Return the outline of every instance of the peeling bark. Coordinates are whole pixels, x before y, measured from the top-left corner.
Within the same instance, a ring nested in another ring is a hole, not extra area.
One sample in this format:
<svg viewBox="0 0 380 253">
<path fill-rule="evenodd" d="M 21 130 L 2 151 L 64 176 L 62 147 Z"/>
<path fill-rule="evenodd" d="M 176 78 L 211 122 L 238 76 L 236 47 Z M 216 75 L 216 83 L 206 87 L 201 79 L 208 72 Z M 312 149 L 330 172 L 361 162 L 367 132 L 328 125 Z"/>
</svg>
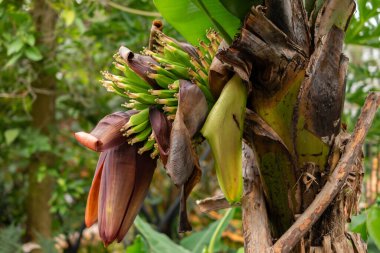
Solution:
<svg viewBox="0 0 380 253">
<path fill-rule="evenodd" d="M 244 189 L 244 195 L 242 201 L 243 223 L 244 247 L 245 253 L 261 253 L 266 251 L 272 244 L 272 240 L 270 230 L 269 223 L 263 191 L 260 180 L 259 173 L 252 149 L 247 144 L 243 143 L 243 167 Z"/>
<path fill-rule="evenodd" d="M 274 252 L 290 252 L 291 250 L 311 228 L 324 212 L 332 203 L 339 191 L 340 192 L 348 177 L 351 172 L 356 170 L 352 167 L 360 166 L 357 162 L 361 163 L 360 155 L 364 139 L 375 116 L 377 110 L 380 105 L 380 93 L 371 93 L 367 98 L 366 102 L 362 109 L 362 111 L 352 136 L 349 140 L 339 161 L 320 193 L 319 193 L 311 204 L 281 238 L 274 244 L 273 248 Z M 347 246 L 342 246 L 338 243 L 336 245 L 337 249 L 333 252 L 348 252 L 343 250 Z M 340 225 L 337 229 L 342 229 Z M 342 230 L 338 233 L 342 234 Z"/>
</svg>

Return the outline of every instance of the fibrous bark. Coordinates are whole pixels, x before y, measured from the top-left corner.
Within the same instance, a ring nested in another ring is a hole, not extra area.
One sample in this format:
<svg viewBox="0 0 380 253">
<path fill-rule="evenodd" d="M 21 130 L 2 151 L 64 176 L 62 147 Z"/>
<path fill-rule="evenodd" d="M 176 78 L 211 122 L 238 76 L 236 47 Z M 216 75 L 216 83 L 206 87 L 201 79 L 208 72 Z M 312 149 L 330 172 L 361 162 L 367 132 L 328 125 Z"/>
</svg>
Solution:
<svg viewBox="0 0 380 253">
<path fill-rule="evenodd" d="M 267 251 L 286 252 L 316 252 L 320 251 L 333 252 L 361 252 L 365 247 L 355 234 L 345 232 L 345 225 L 350 216 L 356 211 L 362 177 L 361 156 L 360 152 L 365 130 L 358 135 L 356 130 L 346 146 L 348 138 L 341 123 L 348 58 L 342 54 L 345 33 L 351 16 L 355 8 L 354 0 L 306 1 L 307 9 L 303 7 L 304 1 L 296 0 L 281 1 L 267 0 L 264 6 L 254 6 L 246 18 L 240 35 L 229 48 L 221 51 L 216 55 L 226 70 L 230 68 L 246 82 L 251 91 L 246 118 L 244 137 L 253 148 L 257 162 L 261 186 L 254 190 L 257 195 L 263 189 L 271 232 L 269 237 L 275 242 L 274 247 L 267 247 Z M 247 236 L 246 241 L 246 251 L 252 251 L 251 243 L 253 236 Z M 254 203 L 255 196 L 247 193 L 243 199 L 247 202 Z M 367 129 L 367 123 L 359 122 L 357 127 Z M 363 118 L 366 118 L 366 106 L 363 110 Z M 250 221 L 249 215 L 242 218 Z M 243 210 L 247 210 L 243 200 Z M 354 142 L 357 146 L 351 151 Z"/>
</svg>

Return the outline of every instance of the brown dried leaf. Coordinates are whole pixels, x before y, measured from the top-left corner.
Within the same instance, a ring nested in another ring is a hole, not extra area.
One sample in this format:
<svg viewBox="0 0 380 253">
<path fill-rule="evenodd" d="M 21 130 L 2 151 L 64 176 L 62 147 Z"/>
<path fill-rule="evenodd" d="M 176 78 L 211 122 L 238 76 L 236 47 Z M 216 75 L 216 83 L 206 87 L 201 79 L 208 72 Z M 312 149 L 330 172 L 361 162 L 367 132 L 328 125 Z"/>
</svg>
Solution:
<svg viewBox="0 0 380 253">
<path fill-rule="evenodd" d="M 166 165 L 168 159 L 170 143 L 171 123 L 159 109 L 155 107 L 150 107 L 149 110 L 149 117 L 150 123 L 152 127 L 152 132 L 153 130 L 155 140 L 158 145 L 158 149 L 160 153 L 160 158 L 164 166 Z"/>
<path fill-rule="evenodd" d="M 234 70 L 244 81 L 253 83 L 259 89 L 264 90 L 269 96 L 281 89 L 283 84 L 293 81 L 298 73 L 305 68 L 307 54 L 283 32 L 268 19 L 260 9 L 252 8 L 250 13 L 247 17 L 241 32 L 241 36 L 235 40 L 231 46 L 226 50 L 220 51 L 216 56 L 223 62 L 232 66 Z"/>
<path fill-rule="evenodd" d="M 201 173 L 198 162 L 198 158 L 192 146 L 191 138 L 198 132 L 204 121 L 207 115 L 208 107 L 205 97 L 199 88 L 194 84 L 188 81 L 182 80 L 180 82 L 179 102 L 178 107 L 171 131 L 170 140 L 170 147 L 168 161 L 166 165 L 167 172 L 176 186 L 181 187 L 181 190 L 179 232 L 183 232 L 191 230 L 191 226 L 187 220 L 186 201 L 195 184 L 199 182 Z"/>
<path fill-rule="evenodd" d="M 154 48 L 156 47 L 160 47 L 160 44 L 156 42 L 156 37 L 159 32 L 162 32 L 163 28 L 163 24 L 161 20 L 154 20 L 152 23 L 150 34 L 149 43 L 149 50 L 155 51 Z"/>
<path fill-rule="evenodd" d="M 159 87 L 155 79 L 152 79 L 148 77 L 147 73 L 155 73 L 155 71 L 150 67 L 153 63 L 153 65 L 158 65 L 158 64 L 154 59 L 149 56 L 142 55 L 133 53 L 131 50 L 123 46 L 121 46 L 119 50 L 120 55 L 128 65 L 134 72 L 148 83 L 155 89 L 159 89 Z"/>
<path fill-rule="evenodd" d="M 178 116 L 182 117 L 185 125 L 189 132 L 190 138 L 191 138 L 199 131 L 205 120 L 208 112 L 208 107 L 206 99 L 202 91 L 194 84 L 186 80 L 180 80 L 180 88 L 178 106 L 176 117 Z"/>
<path fill-rule="evenodd" d="M 222 91 L 225 85 L 231 78 L 233 74 L 230 67 L 222 62 L 216 57 L 214 57 L 211 64 L 208 77 L 210 90 L 215 99 L 217 99 Z M 228 48 L 228 44 L 223 40 L 219 46 L 219 50 L 223 50 Z"/>
</svg>

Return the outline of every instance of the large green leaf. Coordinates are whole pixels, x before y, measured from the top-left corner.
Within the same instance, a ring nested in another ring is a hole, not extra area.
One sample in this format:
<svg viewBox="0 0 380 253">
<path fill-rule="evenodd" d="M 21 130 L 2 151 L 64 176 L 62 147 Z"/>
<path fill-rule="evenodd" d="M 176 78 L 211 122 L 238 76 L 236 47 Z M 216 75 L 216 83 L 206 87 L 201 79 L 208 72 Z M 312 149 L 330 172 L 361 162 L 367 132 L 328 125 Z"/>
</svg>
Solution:
<svg viewBox="0 0 380 253">
<path fill-rule="evenodd" d="M 367 223 L 367 227 L 369 235 L 370 235 L 379 249 L 380 249 L 380 207 L 376 206 L 372 206 L 368 211 Z"/>
<path fill-rule="evenodd" d="M 348 30 L 346 35 L 345 44 L 351 44 L 360 45 L 373 47 L 380 48 L 380 0 L 357 0 L 357 13 L 353 16 Z"/>
<path fill-rule="evenodd" d="M 363 240 L 367 241 L 368 237 L 367 228 L 366 226 L 367 214 L 368 213 L 364 212 L 356 216 L 351 217 L 351 221 L 349 226 L 351 231 L 360 234 Z"/>
<path fill-rule="evenodd" d="M 212 223 L 203 230 L 193 233 L 189 236 L 181 240 L 180 244 L 184 247 L 190 250 L 195 253 L 202 252 L 204 248 L 208 245 L 213 237 L 214 235 L 215 241 L 215 245 L 220 241 L 221 237 L 221 232 L 225 230 L 228 225 L 234 214 L 235 208 L 232 208 L 228 213 L 227 211 L 224 218 L 219 220 Z M 213 250 L 216 250 L 216 245 Z M 215 236 L 215 232 L 217 233 Z"/>
<path fill-rule="evenodd" d="M 132 244 L 126 248 L 126 253 L 148 253 L 147 247 L 143 239 L 140 235 L 137 235 L 134 240 Z"/>
<path fill-rule="evenodd" d="M 38 61 L 42 59 L 43 57 L 41 53 L 37 47 L 30 47 L 25 50 L 25 54 L 27 57 L 28 58 L 33 61 Z"/>
<path fill-rule="evenodd" d="M 171 252 L 182 253 L 190 253 L 188 250 L 170 240 L 165 234 L 160 233 L 156 231 L 147 223 L 138 216 L 137 216 L 134 223 L 137 228 L 142 235 L 145 239 L 149 246 L 150 251 L 148 252 L 155 253 Z"/>
<path fill-rule="evenodd" d="M 220 0 L 220 1 L 228 11 L 232 13 L 234 15 L 242 20 L 244 20 L 245 17 L 253 5 L 264 5 L 264 1 L 262 0 Z"/>
<path fill-rule="evenodd" d="M 9 145 L 13 143 L 13 142 L 18 136 L 20 132 L 20 129 L 16 128 L 12 128 L 14 129 L 9 129 L 4 132 L 5 140 L 7 145 Z"/>
<path fill-rule="evenodd" d="M 11 42 L 11 43 L 7 45 L 7 54 L 8 56 L 18 52 L 21 50 L 24 44 L 23 43 L 20 39 L 15 39 L 15 40 Z"/>
<path fill-rule="evenodd" d="M 198 39 L 205 40 L 206 29 L 213 28 L 219 31 L 226 40 L 231 40 L 237 32 L 240 25 L 239 19 L 225 9 L 221 3 L 217 0 L 178 0 L 174 2 L 171 0 L 154 0 L 155 5 L 165 19 L 191 43 L 194 44 L 198 44 Z"/>
</svg>

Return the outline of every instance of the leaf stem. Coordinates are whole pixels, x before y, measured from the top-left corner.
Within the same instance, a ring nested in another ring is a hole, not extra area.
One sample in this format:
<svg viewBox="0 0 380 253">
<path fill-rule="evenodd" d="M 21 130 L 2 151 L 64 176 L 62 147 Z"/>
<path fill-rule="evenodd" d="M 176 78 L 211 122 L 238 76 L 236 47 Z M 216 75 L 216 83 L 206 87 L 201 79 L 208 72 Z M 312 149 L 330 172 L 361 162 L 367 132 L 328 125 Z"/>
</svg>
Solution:
<svg viewBox="0 0 380 253">
<path fill-rule="evenodd" d="M 157 12 L 153 12 L 145 11 L 137 9 L 135 9 L 127 7 L 121 5 L 111 1 L 107 1 L 106 4 L 116 9 L 118 9 L 125 12 L 129 13 L 143 16 L 156 17 L 161 17 L 161 14 Z"/>
<path fill-rule="evenodd" d="M 234 210 L 234 208 L 230 208 L 224 215 L 222 219 L 218 225 L 216 229 L 211 238 L 209 246 L 207 250 L 207 253 L 213 253 L 214 251 L 214 247 L 216 240 L 218 236 L 222 231 L 223 225 L 226 221 L 227 219 Z"/>
</svg>

